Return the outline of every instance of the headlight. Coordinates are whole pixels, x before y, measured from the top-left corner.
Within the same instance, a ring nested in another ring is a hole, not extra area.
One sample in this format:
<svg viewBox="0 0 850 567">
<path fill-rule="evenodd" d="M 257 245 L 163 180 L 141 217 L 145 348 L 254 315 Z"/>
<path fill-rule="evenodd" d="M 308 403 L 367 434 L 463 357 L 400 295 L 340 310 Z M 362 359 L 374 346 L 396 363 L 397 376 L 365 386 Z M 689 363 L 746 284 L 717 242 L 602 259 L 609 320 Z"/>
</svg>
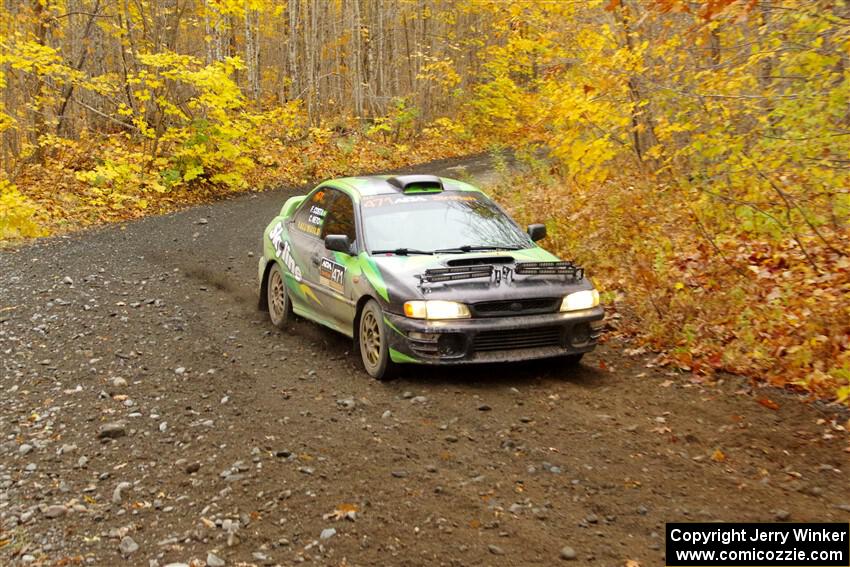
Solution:
<svg viewBox="0 0 850 567">
<path fill-rule="evenodd" d="M 453 319 L 470 318 L 470 313 L 468 307 L 464 304 L 450 301 L 432 300 L 426 301 L 409 301 L 404 304 L 404 312 L 407 317 L 421 319 Z"/>
<path fill-rule="evenodd" d="M 574 311 L 592 308 L 599 305 L 599 292 L 595 290 L 586 290 L 572 293 L 564 297 L 560 309 L 561 312 Z"/>
</svg>

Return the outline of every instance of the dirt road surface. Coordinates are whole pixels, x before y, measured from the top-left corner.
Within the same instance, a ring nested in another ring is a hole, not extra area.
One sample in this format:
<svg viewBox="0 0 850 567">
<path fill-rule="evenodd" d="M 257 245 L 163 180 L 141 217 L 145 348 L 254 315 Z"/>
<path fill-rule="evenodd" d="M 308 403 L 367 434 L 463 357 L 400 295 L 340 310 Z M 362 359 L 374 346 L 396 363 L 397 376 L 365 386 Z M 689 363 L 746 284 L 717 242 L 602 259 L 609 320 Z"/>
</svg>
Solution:
<svg viewBox="0 0 850 567">
<path fill-rule="evenodd" d="M 645 566 L 664 564 L 663 525 L 669 521 L 850 521 L 850 481 L 846 434 L 829 426 L 848 417 L 730 377 L 711 387 L 648 365 L 652 358 L 623 354 L 628 347 L 611 339 L 575 371 L 546 363 L 455 369 L 408 368 L 400 379 L 383 385 L 363 374 L 350 341 L 303 319 L 279 333 L 256 308 L 256 269 L 262 229 L 294 189 L 247 195 L 170 215 L 44 240 L 0 253 L 0 564 L 88 565 L 288 565 L 305 562 L 322 565 L 622 565 L 629 558 Z M 416 170 L 459 175 L 458 164 L 479 178 L 490 171 L 486 158 L 433 164 Z"/>
</svg>

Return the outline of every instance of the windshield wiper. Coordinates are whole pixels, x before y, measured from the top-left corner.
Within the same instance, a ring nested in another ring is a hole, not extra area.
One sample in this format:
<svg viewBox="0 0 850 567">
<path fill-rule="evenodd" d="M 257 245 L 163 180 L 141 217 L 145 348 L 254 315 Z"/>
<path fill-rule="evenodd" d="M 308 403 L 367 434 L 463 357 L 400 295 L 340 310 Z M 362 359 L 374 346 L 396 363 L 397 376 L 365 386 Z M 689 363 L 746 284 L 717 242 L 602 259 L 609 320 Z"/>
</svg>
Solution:
<svg viewBox="0 0 850 567">
<path fill-rule="evenodd" d="M 509 245 L 481 245 L 479 246 L 467 245 L 462 246 L 435 250 L 438 253 L 466 253 L 474 251 L 499 250 L 522 250 L 524 247 Z"/>
<path fill-rule="evenodd" d="M 417 254 L 424 255 L 432 255 L 435 253 L 432 251 L 427 251 L 409 248 L 395 248 L 397 249 L 383 250 L 372 250 L 370 254 L 383 254 L 390 253 L 395 255 L 404 256 Z"/>
</svg>

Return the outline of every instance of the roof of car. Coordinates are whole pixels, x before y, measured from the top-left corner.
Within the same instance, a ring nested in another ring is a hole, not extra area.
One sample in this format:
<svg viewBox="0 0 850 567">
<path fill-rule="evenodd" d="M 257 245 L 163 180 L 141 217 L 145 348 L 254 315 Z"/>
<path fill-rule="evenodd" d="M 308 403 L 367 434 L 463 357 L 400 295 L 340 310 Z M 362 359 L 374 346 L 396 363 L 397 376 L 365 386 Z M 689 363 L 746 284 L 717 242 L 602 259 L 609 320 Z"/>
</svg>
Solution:
<svg viewBox="0 0 850 567">
<path fill-rule="evenodd" d="M 377 175 L 373 176 L 362 176 L 341 178 L 330 180 L 321 185 L 336 187 L 362 197 L 375 195 L 399 193 L 401 190 L 398 186 L 388 181 L 394 176 L 384 175 Z M 468 191 L 481 192 L 479 189 L 470 184 L 454 179 L 443 177 L 438 177 L 439 181 L 442 182 L 443 190 L 450 191 Z M 393 179 L 402 179 L 402 175 Z"/>
</svg>

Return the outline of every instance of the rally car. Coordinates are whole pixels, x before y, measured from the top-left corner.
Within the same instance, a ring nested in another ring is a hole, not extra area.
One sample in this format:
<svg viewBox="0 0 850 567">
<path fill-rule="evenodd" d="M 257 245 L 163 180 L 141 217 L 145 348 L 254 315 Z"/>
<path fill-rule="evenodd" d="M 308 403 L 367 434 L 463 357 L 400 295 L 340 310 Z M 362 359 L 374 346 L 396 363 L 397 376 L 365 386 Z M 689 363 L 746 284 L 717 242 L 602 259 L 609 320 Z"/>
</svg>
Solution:
<svg viewBox="0 0 850 567">
<path fill-rule="evenodd" d="M 323 182 L 306 196 L 290 197 L 263 233 L 263 254 L 259 264 L 259 304 L 277 328 L 285 328 L 295 313 L 355 339 L 366 373 L 377 379 L 389 378 L 400 363 L 453 364 L 513 361 L 561 356 L 565 363 L 574 364 L 597 344 L 604 315 L 598 294 L 580 266 L 559 259 L 534 243 L 547 236 L 544 224 L 532 224 L 524 232 L 502 209 L 477 188 L 457 180 L 427 175 L 347 177 Z"/>
</svg>

